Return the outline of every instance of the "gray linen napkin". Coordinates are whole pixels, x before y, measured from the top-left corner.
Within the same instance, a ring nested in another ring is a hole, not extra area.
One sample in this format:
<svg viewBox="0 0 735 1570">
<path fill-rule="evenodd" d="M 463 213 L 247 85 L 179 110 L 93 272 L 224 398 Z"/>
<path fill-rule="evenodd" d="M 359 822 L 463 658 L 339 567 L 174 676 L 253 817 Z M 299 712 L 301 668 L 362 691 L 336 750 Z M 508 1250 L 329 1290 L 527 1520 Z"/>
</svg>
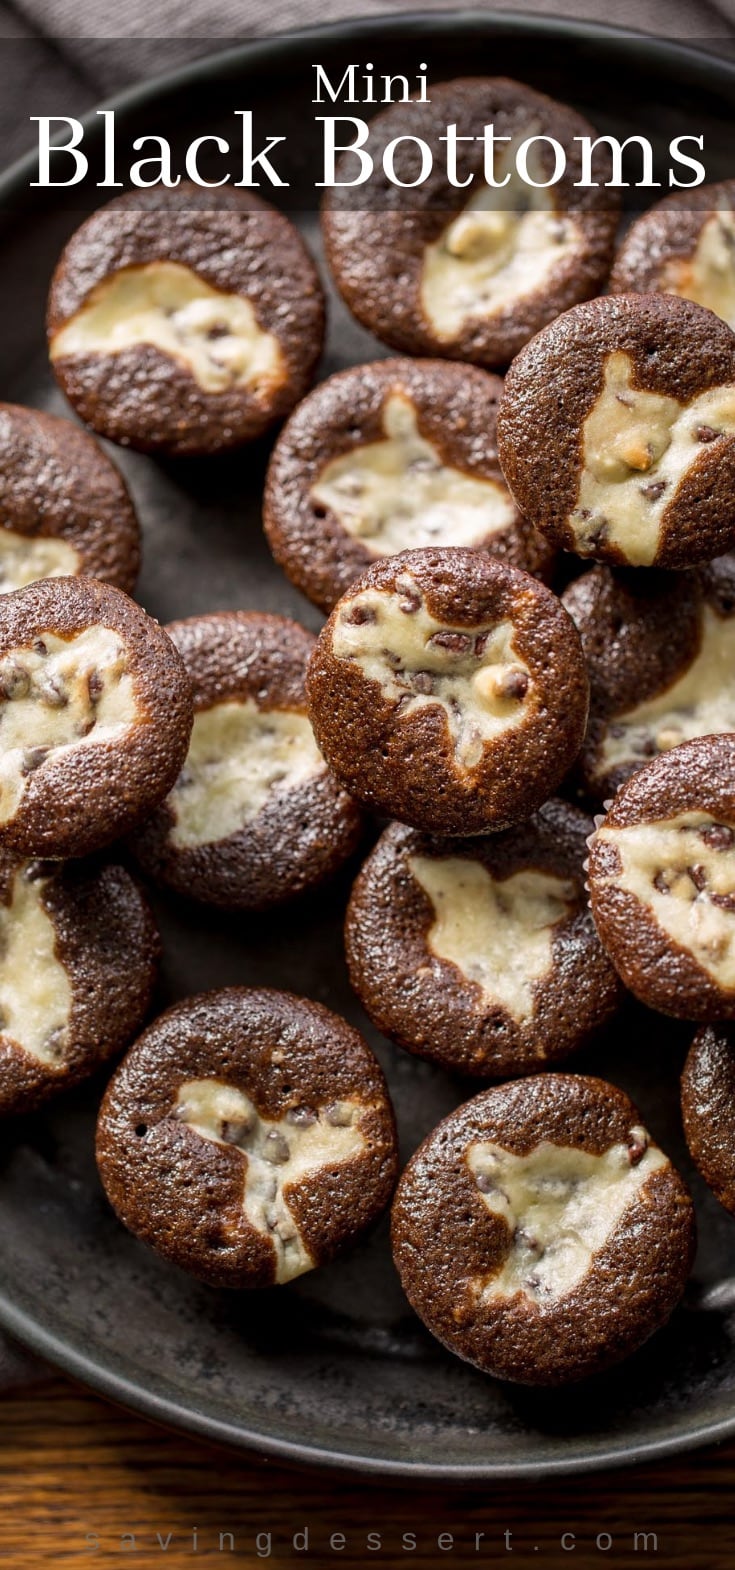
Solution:
<svg viewBox="0 0 735 1570">
<path fill-rule="evenodd" d="M 111 7 L 107 0 L 0 0 L 0 74 L 4 52 L 13 62 L 0 94 L 0 145 L 7 159 L 32 144 L 28 113 L 54 113 L 52 104 L 64 104 L 66 113 L 81 113 L 100 97 L 116 91 L 138 79 L 163 72 L 234 41 L 330 22 L 342 17 L 396 14 L 415 8 L 423 12 L 455 8 L 445 0 L 381 0 L 156 0 L 126 0 L 124 7 Z M 618 0 L 613 10 L 604 0 L 526 0 L 518 7 L 509 0 L 466 0 L 466 5 L 479 11 L 514 10 L 606 21 L 668 37 L 686 37 L 702 44 L 735 38 L 735 0 Z M 20 34 L 26 39 L 22 52 L 17 41 Z M 15 40 L 3 51 L 3 40 Z"/>
<path fill-rule="evenodd" d="M 38 35 L 57 40 L 63 55 L 105 90 L 113 90 L 136 77 L 148 75 L 216 47 L 218 43 L 313 25 L 348 16 L 396 13 L 411 9 L 411 0 L 244 0 L 158 0 L 154 7 L 145 0 L 128 0 L 123 9 L 109 7 L 105 0 L 14 0 L 14 10 Z M 510 0 L 475 0 L 475 10 L 519 10 L 614 22 L 619 26 L 643 29 L 668 37 L 682 36 L 704 40 L 731 36 L 735 23 L 735 0 L 618 0 L 612 9 L 602 0 L 527 0 L 515 8 Z M 419 10 L 454 9 L 446 0 L 423 0 Z"/>
</svg>

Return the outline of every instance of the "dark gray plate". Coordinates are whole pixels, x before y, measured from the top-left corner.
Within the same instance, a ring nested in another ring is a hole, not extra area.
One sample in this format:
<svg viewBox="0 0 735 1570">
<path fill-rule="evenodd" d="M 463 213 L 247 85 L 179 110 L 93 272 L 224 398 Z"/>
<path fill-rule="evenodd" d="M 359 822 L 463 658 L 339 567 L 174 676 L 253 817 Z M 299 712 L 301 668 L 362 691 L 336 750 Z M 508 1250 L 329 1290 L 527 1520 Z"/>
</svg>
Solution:
<svg viewBox="0 0 735 1570">
<path fill-rule="evenodd" d="M 557 1397 L 499 1386 L 443 1352 L 409 1312 L 391 1265 L 385 1225 L 349 1258 L 286 1289 L 248 1296 L 211 1293 L 160 1261 L 118 1227 L 104 1200 L 93 1163 L 93 1128 L 100 1081 L 33 1119 L 6 1127 L 0 1159 L 0 1322 L 46 1357 L 105 1394 L 157 1420 L 275 1457 L 403 1478 L 465 1482 L 504 1476 L 580 1470 L 658 1455 L 735 1433 L 735 1297 L 726 1283 L 735 1253 L 735 1228 L 695 1178 L 702 1239 L 693 1288 L 669 1327 L 620 1371 Z M 292 130 L 290 205 L 309 209 L 304 172 L 305 83 L 314 59 L 336 71 L 365 58 L 392 72 L 428 61 L 430 78 L 486 70 L 516 75 L 580 106 L 602 130 L 646 132 L 658 142 L 683 129 L 705 130 L 709 177 L 734 173 L 727 158 L 735 69 L 696 52 L 599 28 L 456 15 L 346 26 L 240 48 L 117 101 L 118 125 L 127 137 L 162 127 L 179 140 L 213 128 L 237 106 L 268 104 L 270 129 Z M 266 448 L 260 446 L 223 461 L 166 464 L 118 453 L 145 520 L 145 564 L 139 597 L 162 620 L 225 606 L 255 606 L 319 622 L 270 562 L 258 521 Z M 327 895 L 266 919 L 231 919 L 159 901 L 167 951 L 160 1002 L 233 981 L 286 986 L 327 1003 L 365 1029 L 388 1071 L 406 1152 L 467 1093 L 461 1084 L 377 1040 L 350 995 L 344 970 L 340 927 L 348 876 Z M 45 289 L 59 247 L 80 216 L 52 194 L 23 197 L 32 173 L 25 163 L 0 181 L 0 298 L 4 303 L 2 397 L 57 410 L 63 407 L 46 368 L 42 329 Z M 575 1065 L 611 1077 L 632 1092 L 663 1145 L 686 1168 L 677 1110 L 677 1073 L 688 1031 L 633 1009 L 604 1042 Z M 381 352 L 333 298 L 326 371 Z M 303 225 L 316 246 L 316 223 L 307 212 Z"/>
</svg>

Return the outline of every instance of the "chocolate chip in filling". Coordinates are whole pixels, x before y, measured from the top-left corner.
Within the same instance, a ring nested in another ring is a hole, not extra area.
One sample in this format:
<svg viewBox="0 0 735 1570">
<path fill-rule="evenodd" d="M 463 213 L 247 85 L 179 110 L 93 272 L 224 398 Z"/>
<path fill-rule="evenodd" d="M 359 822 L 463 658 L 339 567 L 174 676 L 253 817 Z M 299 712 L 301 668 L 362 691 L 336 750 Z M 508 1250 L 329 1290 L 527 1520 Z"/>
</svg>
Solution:
<svg viewBox="0 0 735 1570">
<path fill-rule="evenodd" d="M 470 771 L 481 763 L 485 743 L 523 723 L 534 685 L 530 670 L 513 648 L 514 624 L 508 620 L 470 627 L 450 627 L 437 620 L 426 608 L 422 591 L 412 574 L 406 571 L 398 578 L 395 591 L 368 588 L 349 598 L 337 611 L 332 640 L 333 656 L 356 662 L 366 678 L 379 683 L 384 698 L 395 703 L 399 717 L 407 717 L 429 704 L 443 709 L 459 767 Z"/>
<path fill-rule="evenodd" d="M 555 926 L 569 915 L 579 901 L 573 883 L 551 874 L 527 867 L 503 879 L 495 879 L 481 863 L 462 857 L 428 857 L 415 855 L 409 858 L 410 872 L 433 905 L 434 919 L 426 937 L 429 949 L 439 958 L 455 965 L 465 978 L 480 988 L 479 1007 L 500 1003 L 519 1024 L 531 1017 L 534 1010 L 536 985 L 548 975 L 553 965 L 552 945 Z"/>
<path fill-rule="evenodd" d="M 56 955 L 56 933 L 53 921 L 44 907 L 43 894 L 48 878 L 35 876 L 32 863 L 20 867 L 12 880 L 9 904 L 0 904 L 0 1033 L 37 1061 L 51 1068 L 62 1067 L 72 1005 L 72 991 L 67 971 Z"/>
<path fill-rule="evenodd" d="M 505 486 L 499 480 L 481 479 L 445 463 L 436 447 L 420 433 L 415 405 L 407 395 L 396 390 L 387 397 L 382 410 L 383 440 L 362 444 L 326 464 L 310 493 L 313 503 L 326 508 L 337 517 L 347 533 L 359 539 L 375 558 L 396 554 L 405 549 L 440 544 L 471 547 L 513 524 L 516 511 Z"/>
<path fill-rule="evenodd" d="M 475 1282 L 476 1294 L 491 1300 L 523 1294 L 542 1309 L 575 1291 L 590 1271 L 594 1258 L 612 1237 L 625 1214 L 652 1174 L 669 1165 L 662 1151 L 651 1144 L 646 1129 L 636 1126 L 630 1128 L 627 1142 L 615 1144 L 601 1155 L 544 1140 L 520 1156 L 491 1141 L 478 1141 L 469 1146 L 464 1158 L 489 1212 L 505 1221 L 509 1236 L 509 1247 L 498 1271 Z"/>
<path fill-rule="evenodd" d="M 118 633 L 103 626 L 92 626 L 65 639 L 49 631 L 28 647 L 20 647 L 0 658 L 0 823 L 7 823 L 16 813 L 30 775 L 63 752 L 119 739 L 135 724 L 137 712 L 132 679 L 127 669 L 127 651 Z"/>
<path fill-rule="evenodd" d="M 247 1222 L 270 1241 L 276 1254 L 276 1281 L 282 1284 L 311 1269 L 315 1263 L 302 1238 L 288 1202 L 289 1189 L 326 1168 L 331 1169 L 362 1154 L 367 1147 L 359 1122 L 367 1107 L 357 1100 L 339 1101 L 317 1110 L 297 1104 L 278 1120 L 264 1118 L 247 1095 L 235 1087 L 211 1078 L 185 1082 L 178 1091 L 174 1115 L 203 1138 L 219 1144 L 233 1146 L 243 1153 L 245 1167 L 243 1209 Z"/>
<path fill-rule="evenodd" d="M 285 792 L 295 789 L 327 768 L 316 744 L 308 717 L 297 711 L 285 709 L 260 709 L 252 699 L 241 701 L 227 701 L 197 712 L 185 766 L 167 802 L 176 820 L 170 836 L 174 845 L 185 848 L 227 839 L 258 815 L 274 792 Z"/>
<path fill-rule="evenodd" d="M 601 542 L 617 547 L 631 565 L 650 565 L 658 553 L 664 514 L 679 486 L 707 444 L 735 434 L 735 385 L 727 384 L 706 391 L 686 405 L 671 397 L 652 393 L 636 385 L 634 361 L 619 349 L 606 358 L 602 390 L 585 420 L 582 431 L 582 468 L 576 506 L 569 519 L 575 535 L 575 547 L 581 555 L 593 554 Z"/>
<path fill-rule="evenodd" d="M 620 870 L 598 875 L 598 886 L 612 885 L 634 896 L 653 916 L 664 933 L 692 956 L 704 971 L 724 990 L 735 990 L 735 825 L 724 823 L 703 812 L 685 812 L 669 819 L 620 827 L 601 825 L 596 838 L 616 850 Z"/>
<path fill-rule="evenodd" d="M 421 282 L 421 305 L 437 340 L 452 341 L 473 318 L 490 319 L 537 291 L 549 287 L 558 266 L 583 248 L 583 237 L 575 218 L 556 209 L 552 190 L 531 187 L 516 171 L 515 158 L 519 145 L 534 130 L 528 130 L 515 138 L 496 160 L 495 179 L 508 182 L 495 188 L 483 183 L 435 242 L 425 248 Z M 530 157 L 529 170 L 532 179 L 545 179 L 539 159 Z"/>
<path fill-rule="evenodd" d="M 92 289 L 79 311 L 54 334 L 50 347 L 52 361 L 71 356 L 110 355 L 147 343 L 183 365 L 205 393 L 218 393 L 234 388 L 261 384 L 278 385 L 286 376 L 279 338 L 260 327 L 252 303 L 243 296 L 215 290 L 193 270 L 177 262 L 160 261 L 128 267 L 112 273 Z"/>
</svg>

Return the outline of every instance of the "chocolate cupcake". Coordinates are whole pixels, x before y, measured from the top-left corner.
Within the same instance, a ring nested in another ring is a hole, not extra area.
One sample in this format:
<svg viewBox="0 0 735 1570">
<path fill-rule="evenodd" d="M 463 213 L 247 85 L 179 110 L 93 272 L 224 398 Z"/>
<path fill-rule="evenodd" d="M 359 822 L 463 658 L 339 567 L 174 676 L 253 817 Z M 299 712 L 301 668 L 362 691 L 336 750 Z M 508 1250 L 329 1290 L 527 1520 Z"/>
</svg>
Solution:
<svg viewBox="0 0 735 1570">
<path fill-rule="evenodd" d="M 0 847 L 25 855 L 57 858 L 83 856 L 109 843 L 144 819 L 172 787 L 186 755 L 192 721 L 191 687 L 180 656 L 160 626 L 121 591 L 90 579 L 61 577 L 38 582 L 4 596 L 0 621 Z"/>
<path fill-rule="evenodd" d="M 193 688 L 195 717 L 188 755 L 172 791 L 133 838 L 133 849 L 146 872 L 181 894 L 227 908 L 258 909 L 280 902 L 320 883 L 338 869 L 360 841 L 362 822 L 360 811 L 330 773 L 315 741 L 306 708 L 304 679 L 315 638 L 298 624 L 283 617 L 247 612 L 222 612 L 173 623 L 166 629 L 185 664 Z"/>
<path fill-rule="evenodd" d="M 579 631 L 590 677 L 591 699 L 587 736 L 577 765 L 586 794 L 599 801 L 612 796 L 623 781 L 654 756 L 697 736 L 735 731 L 735 556 L 720 558 L 705 569 L 674 574 L 613 569 L 600 565 L 578 578 L 561 598 Z"/>
<path fill-rule="evenodd" d="M 229 187 L 205 190 L 183 181 L 176 189 L 157 187 L 126 193 L 100 208 L 70 237 L 54 274 L 48 303 L 47 328 L 52 368 L 66 396 L 83 420 L 111 440 L 143 450 L 179 454 L 211 454 L 250 441 L 291 410 L 308 386 L 321 351 L 324 329 L 324 301 L 316 270 L 299 233 L 286 217 L 251 193 Z"/>
<path fill-rule="evenodd" d="M 548 544 L 519 514 L 502 478 L 495 441 L 495 418 L 502 382 L 481 370 L 446 361 L 395 359 L 352 367 L 327 379 L 300 404 L 277 441 L 268 471 L 264 508 L 265 530 L 273 555 L 296 587 L 327 613 L 373 560 L 424 546 L 461 546 L 484 550 L 544 578 L 549 578 L 554 556 Z"/>
<path fill-rule="evenodd" d="M 681 1085 L 682 1114 L 687 1145 L 697 1168 L 722 1205 L 735 1215 L 735 1039 L 732 1025 L 718 1024 L 704 1026 L 695 1037 L 685 1063 Z"/>
<path fill-rule="evenodd" d="M 394 823 L 385 832 L 357 878 L 347 912 L 346 945 L 351 983 L 375 1025 L 398 1044 L 453 1071 L 489 1078 L 532 1072 L 571 1053 L 613 1015 L 623 989 L 596 935 L 584 888 L 583 860 L 593 824 L 584 814 L 563 801 L 551 801 L 522 827 L 471 841 L 432 839 Z"/>
<path fill-rule="evenodd" d="M 0 853 L 0 1114 L 24 1113 L 83 1079 L 127 1046 L 145 1021 L 156 977 L 160 945 L 151 913 L 136 881 L 120 866 L 96 862 L 60 863 L 23 860 L 5 852 Z"/>
<path fill-rule="evenodd" d="M 112 1078 L 100 1110 L 97 1135 L 97 1163 L 108 1198 L 125 1226 L 171 1261 L 216 1287 L 251 1288 L 283 1283 L 327 1261 L 358 1237 L 380 1214 L 390 1198 L 397 1172 L 395 1123 L 386 1085 L 377 1061 L 357 1032 L 322 1006 L 285 992 L 231 988 L 189 999 L 164 1013 L 135 1043 Z"/>
<path fill-rule="evenodd" d="M 557 1385 L 592 1375 L 631 1354 L 666 1322 L 684 1290 L 694 1253 L 694 1211 L 681 1178 L 641 1124 L 639 1113 L 621 1089 L 588 1076 L 544 1075 L 485 1091 L 448 1116 L 420 1146 L 401 1177 L 393 1207 L 393 1254 L 408 1300 L 432 1333 L 453 1352 L 498 1378 L 530 1385 Z"/>
<path fill-rule="evenodd" d="M 347 790 L 368 807 L 428 832 L 466 836 L 509 826 L 532 815 L 568 771 L 581 745 L 587 713 L 587 680 L 578 634 L 554 594 L 530 576 L 483 553 L 458 549 L 429 549 L 402 553 L 371 566 L 338 603 L 319 638 L 309 666 L 307 693 L 317 743 Z"/>
<path fill-rule="evenodd" d="M 714 736 L 689 741 L 650 762 L 621 787 L 590 844 L 589 875 L 592 909 L 601 940 L 626 985 L 643 1002 L 665 1014 L 686 1019 L 708 1020 L 735 1017 L 735 736 Z"/>
<path fill-rule="evenodd" d="M 735 512 L 731 503 L 735 479 L 735 335 L 718 317 L 697 304 L 669 295 L 626 295 L 604 297 L 575 307 L 545 329 L 523 350 L 509 371 L 498 415 L 498 446 L 504 473 L 520 509 L 554 545 L 616 565 L 651 566 L 680 569 L 710 559 L 735 547 Z"/>
<path fill-rule="evenodd" d="M 735 328 L 735 180 L 727 180 L 677 192 L 656 203 L 635 221 L 623 239 L 610 277 L 610 289 L 615 293 L 662 291 L 690 299 L 714 312 Z"/>
<path fill-rule="evenodd" d="M 124 478 L 90 434 L 53 415 L 20 406 L 0 403 L 0 594 L 46 577 L 88 575 L 132 593 L 140 566 L 140 527 Z"/>
<path fill-rule="evenodd" d="M 338 288 L 359 322 L 400 352 L 468 360 L 493 368 L 507 365 L 534 333 L 570 306 L 599 292 L 610 269 L 617 223 L 618 197 L 604 186 L 612 171 L 607 147 L 598 144 L 592 156 L 592 182 L 583 187 L 580 137 L 596 138 L 592 127 L 578 113 L 521 83 L 503 78 L 475 77 L 431 85 L 426 104 L 414 98 L 381 111 L 370 123 L 370 149 L 375 166 L 368 185 L 339 185 L 325 194 L 323 226 L 327 256 Z M 490 125 L 500 146 L 493 146 L 492 187 L 485 178 L 486 128 Z M 430 150 L 433 168 L 424 179 L 416 142 L 419 137 Z M 337 181 L 354 178 L 353 158 L 346 154 L 338 163 Z M 564 150 L 565 170 L 556 180 L 558 155 L 550 138 Z M 456 129 L 455 156 L 448 150 L 448 125 Z M 456 178 L 450 179 L 449 164 L 456 161 Z"/>
</svg>

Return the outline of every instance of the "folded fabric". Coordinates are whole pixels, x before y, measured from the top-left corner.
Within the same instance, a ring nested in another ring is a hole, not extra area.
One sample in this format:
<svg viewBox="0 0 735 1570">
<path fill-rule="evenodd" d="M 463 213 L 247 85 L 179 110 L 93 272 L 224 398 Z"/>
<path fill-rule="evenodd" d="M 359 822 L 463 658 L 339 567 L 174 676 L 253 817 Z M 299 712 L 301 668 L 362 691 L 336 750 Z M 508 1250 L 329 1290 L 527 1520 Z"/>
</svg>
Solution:
<svg viewBox="0 0 735 1570">
<path fill-rule="evenodd" d="M 240 0 L 159 0 L 154 8 L 144 0 L 128 0 L 124 7 L 112 8 L 103 0 L 15 0 L 11 10 L 30 32 L 52 44 L 63 58 L 103 92 L 112 92 L 138 78 L 167 70 L 225 44 L 241 41 L 248 37 L 298 29 L 347 17 L 401 13 L 411 9 L 405 0 L 246 0 L 244 6 Z M 533 13 L 592 19 L 672 37 L 687 37 L 702 43 L 735 36 L 735 0 L 619 0 L 612 13 L 605 0 L 525 0 L 520 9 Z M 444 0 L 422 0 L 421 12 L 455 9 Z M 483 0 L 475 9 L 488 12 L 506 8 L 505 0 Z"/>
</svg>

